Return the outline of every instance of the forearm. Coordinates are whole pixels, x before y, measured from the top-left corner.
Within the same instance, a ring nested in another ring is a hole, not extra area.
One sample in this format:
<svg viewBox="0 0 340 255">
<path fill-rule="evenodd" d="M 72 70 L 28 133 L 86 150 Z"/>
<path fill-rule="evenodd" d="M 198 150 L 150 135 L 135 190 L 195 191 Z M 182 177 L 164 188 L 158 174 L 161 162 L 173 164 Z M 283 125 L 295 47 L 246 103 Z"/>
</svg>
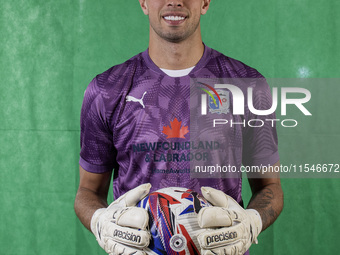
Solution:
<svg viewBox="0 0 340 255">
<path fill-rule="evenodd" d="M 280 184 L 276 183 L 266 185 L 264 188 L 254 193 L 248 205 L 247 209 L 254 209 L 258 211 L 261 216 L 262 220 L 262 231 L 269 227 L 277 218 L 280 214 L 283 208 L 283 192 Z"/>
<path fill-rule="evenodd" d="M 91 190 L 84 188 L 79 188 L 76 196 L 74 206 L 75 212 L 79 219 L 86 228 L 91 231 L 91 220 L 92 216 L 97 209 L 107 207 L 108 205 L 106 199 Z"/>
</svg>

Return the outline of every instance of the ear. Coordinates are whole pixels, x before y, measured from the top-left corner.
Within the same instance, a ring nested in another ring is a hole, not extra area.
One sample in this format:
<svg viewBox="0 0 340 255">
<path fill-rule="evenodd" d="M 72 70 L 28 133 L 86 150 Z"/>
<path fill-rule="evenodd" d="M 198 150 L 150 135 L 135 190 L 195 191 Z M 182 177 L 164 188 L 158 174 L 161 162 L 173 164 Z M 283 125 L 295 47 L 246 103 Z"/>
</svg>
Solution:
<svg viewBox="0 0 340 255">
<path fill-rule="evenodd" d="M 148 12 L 148 7 L 146 1 L 147 0 L 139 0 L 140 5 L 144 14 L 146 15 L 150 14 Z"/>
<path fill-rule="evenodd" d="M 201 13 L 201 15 L 207 14 L 205 13 L 208 11 L 210 3 L 211 0 L 202 0 Z"/>
</svg>

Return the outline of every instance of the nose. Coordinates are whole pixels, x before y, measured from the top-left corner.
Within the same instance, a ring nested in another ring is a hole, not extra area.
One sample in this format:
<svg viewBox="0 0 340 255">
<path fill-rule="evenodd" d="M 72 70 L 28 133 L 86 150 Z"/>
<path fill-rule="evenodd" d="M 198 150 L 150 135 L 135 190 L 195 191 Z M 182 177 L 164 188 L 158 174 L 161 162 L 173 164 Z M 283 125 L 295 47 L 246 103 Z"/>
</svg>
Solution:
<svg viewBox="0 0 340 255">
<path fill-rule="evenodd" d="M 168 0 L 168 5 L 166 6 L 171 7 L 183 7 L 183 2 L 180 0 L 170 0 L 169 2 Z"/>
</svg>

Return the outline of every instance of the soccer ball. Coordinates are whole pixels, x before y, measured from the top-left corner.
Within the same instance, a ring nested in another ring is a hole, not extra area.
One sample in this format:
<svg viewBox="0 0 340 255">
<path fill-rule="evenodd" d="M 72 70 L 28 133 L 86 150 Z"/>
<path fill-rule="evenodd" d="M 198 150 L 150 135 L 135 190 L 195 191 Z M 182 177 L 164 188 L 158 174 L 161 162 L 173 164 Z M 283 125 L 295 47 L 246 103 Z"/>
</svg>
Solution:
<svg viewBox="0 0 340 255">
<path fill-rule="evenodd" d="M 204 230 L 199 227 L 197 218 L 199 210 L 204 207 L 211 206 L 203 197 L 193 190 L 177 187 L 170 187 L 168 188 L 164 188 L 151 193 L 149 195 L 139 202 L 137 206 L 141 207 L 147 210 L 149 214 L 149 225 L 152 238 L 149 245 L 144 251 L 148 254 L 200 254 L 200 247 L 197 240 L 197 235 Z"/>
</svg>

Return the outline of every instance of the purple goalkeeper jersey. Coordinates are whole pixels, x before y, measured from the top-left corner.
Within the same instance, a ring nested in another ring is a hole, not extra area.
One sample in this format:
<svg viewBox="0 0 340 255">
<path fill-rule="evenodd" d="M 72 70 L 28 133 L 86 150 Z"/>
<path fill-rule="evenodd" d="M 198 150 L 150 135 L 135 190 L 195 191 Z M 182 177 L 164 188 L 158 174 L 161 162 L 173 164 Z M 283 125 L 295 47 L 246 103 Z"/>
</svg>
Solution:
<svg viewBox="0 0 340 255">
<path fill-rule="evenodd" d="M 81 140 L 80 165 L 87 171 L 94 173 L 101 173 L 114 170 L 113 191 L 115 198 L 143 183 L 152 183 L 152 191 L 166 187 L 184 187 L 200 192 L 200 186 L 209 186 L 223 191 L 242 204 L 241 194 L 242 180 L 241 174 L 238 178 L 193 178 L 190 173 L 190 150 L 212 146 L 217 142 L 223 143 L 223 150 L 226 154 L 223 164 L 240 167 L 242 163 L 246 165 L 261 165 L 274 164 L 279 160 L 277 142 L 276 129 L 266 124 L 262 129 L 245 127 L 241 125 L 226 128 L 227 132 L 213 142 L 197 142 L 190 140 L 190 84 L 193 79 L 202 78 L 263 78 L 256 70 L 242 63 L 205 46 L 204 54 L 192 71 L 188 75 L 181 77 L 171 77 L 167 75 L 154 64 L 149 55 L 147 50 L 135 56 L 124 63 L 111 68 L 93 79 L 86 90 L 81 113 Z M 261 99 L 271 102 L 270 90 L 267 84 L 266 93 L 261 93 Z M 268 105 L 260 102 L 264 100 L 253 100 L 259 102 L 256 109 L 269 109 Z M 244 117 L 232 116 L 235 121 L 250 118 L 247 110 Z M 265 117 L 275 119 L 275 114 Z"/>
</svg>

